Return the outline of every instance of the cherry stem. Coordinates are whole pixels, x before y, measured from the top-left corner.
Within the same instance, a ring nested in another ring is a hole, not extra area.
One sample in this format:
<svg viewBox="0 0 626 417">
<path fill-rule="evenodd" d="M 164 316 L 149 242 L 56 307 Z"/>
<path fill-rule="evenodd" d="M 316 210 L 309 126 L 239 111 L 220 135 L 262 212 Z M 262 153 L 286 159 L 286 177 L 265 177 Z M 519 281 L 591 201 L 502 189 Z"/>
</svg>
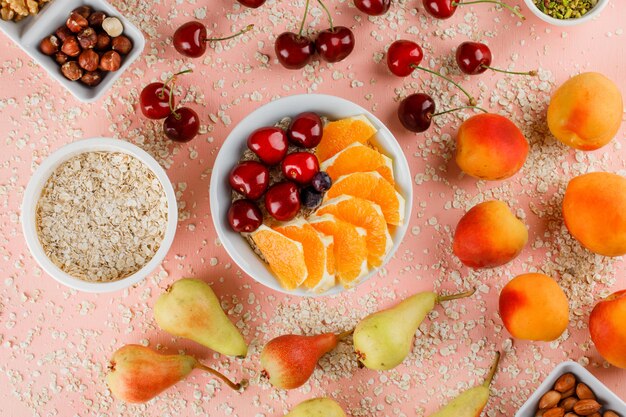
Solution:
<svg viewBox="0 0 626 417">
<path fill-rule="evenodd" d="M 461 85 L 447 77 L 435 71 L 416 65 L 411 65 L 412 68 L 421 70 L 426 72 L 440 77 L 459 88 L 467 97 L 469 99 L 469 103 L 472 107 L 476 105 L 476 101 L 473 96 L 470 95 Z"/>
<path fill-rule="evenodd" d="M 469 297 L 475 293 L 476 289 L 477 288 L 472 288 L 472 290 L 461 293 L 452 294 L 443 296 L 438 294 L 437 299 L 437 303 L 440 303 L 444 301 L 448 301 L 453 300 Z"/>
<path fill-rule="evenodd" d="M 334 31 L 332 30 L 334 29 L 332 16 L 330 12 L 326 6 L 321 0 L 317 0 L 320 5 L 325 11 L 327 15 L 329 22 L 330 27 L 330 31 Z"/>
<path fill-rule="evenodd" d="M 231 39 L 239 36 L 244 34 L 248 32 L 254 28 L 254 24 L 249 24 L 249 25 L 237 32 L 231 35 L 225 37 L 217 38 L 210 38 L 204 39 L 204 42 L 222 41 Z"/>
<path fill-rule="evenodd" d="M 164 98 L 164 90 L 168 88 L 168 86 L 170 83 L 174 84 L 177 76 L 193 72 L 193 70 L 189 69 L 176 73 L 172 75 L 172 76 L 167 79 L 163 86 L 159 95 L 159 98 L 162 99 Z M 172 92 L 170 89 L 170 96 Z"/>
<path fill-rule="evenodd" d="M 305 5 L 305 9 L 303 17 L 301 23 L 298 36 L 302 36 L 302 32 L 303 34 L 304 27 L 308 13 L 310 0 L 306 0 Z"/>
<path fill-rule="evenodd" d="M 472 1 L 454 2 L 451 4 L 454 6 L 468 5 L 484 3 L 490 3 L 499 5 L 509 10 L 521 20 L 526 20 L 525 16 L 519 11 L 518 11 L 516 7 L 513 7 L 505 3 L 495 0 L 476 0 Z"/>
<path fill-rule="evenodd" d="M 214 369 L 204 365 L 199 362 L 195 367 L 210 373 L 220 379 L 228 385 L 232 390 L 238 391 L 243 388 L 247 387 L 248 383 L 245 379 L 238 383 L 236 383 L 227 378 L 225 375 Z"/>
<path fill-rule="evenodd" d="M 463 107 L 459 107 L 452 109 L 432 114 L 429 117 L 431 118 L 442 115 L 446 114 L 465 109 L 476 109 L 481 111 L 485 113 L 488 113 L 488 111 L 478 106 L 461 106 Z"/>
<path fill-rule="evenodd" d="M 498 72 L 508 74 L 516 75 L 520 75 L 537 76 L 538 72 L 535 70 L 524 72 L 509 71 L 491 67 L 486 65 L 482 65 L 482 67 Z"/>
<path fill-rule="evenodd" d="M 354 330 L 355 329 L 350 329 L 352 330 L 345 331 L 341 333 L 337 334 L 337 338 L 338 340 L 342 340 L 348 337 L 353 334 Z"/>
<path fill-rule="evenodd" d="M 491 367 L 488 375 L 486 379 L 483 384 L 484 387 L 488 387 L 490 386 L 493 379 L 497 370 L 499 362 L 501 357 L 500 351 L 496 352 L 496 357 Z"/>
<path fill-rule="evenodd" d="M 173 105 L 173 100 L 174 92 L 172 91 L 170 91 L 168 103 L 171 113 L 177 120 L 180 120 L 181 116 L 177 113 L 176 112 Z"/>
</svg>

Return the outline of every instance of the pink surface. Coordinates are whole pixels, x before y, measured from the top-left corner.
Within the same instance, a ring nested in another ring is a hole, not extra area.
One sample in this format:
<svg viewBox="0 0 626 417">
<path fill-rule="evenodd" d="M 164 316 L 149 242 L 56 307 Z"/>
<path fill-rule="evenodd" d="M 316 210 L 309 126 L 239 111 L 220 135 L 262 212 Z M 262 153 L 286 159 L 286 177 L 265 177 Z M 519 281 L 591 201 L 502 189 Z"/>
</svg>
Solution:
<svg viewBox="0 0 626 417">
<path fill-rule="evenodd" d="M 0 124 L 3 134 L 0 174 L 1 227 L 0 258 L 0 416 L 97 416 L 278 416 L 306 397 L 333 395 L 352 416 L 408 416 L 429 414 L 461 389 L 481 381 L 496 348 L 505 352 L 486 415 L 513 415 L 556 363 L 569 359 L 579 361 L 621 397 L 626 399 L 626 372 L 606 365 L 588 339 L 587 322 L 590 309 L 600 297 L 626 286 L 624 261 L 595 257 L 581 248 L 562 225 L 559 206 L 568 178 L 588 170 L 608 170 L 626 174 L 623 144 L 626 124 L 612 144 L 594 153 L 577 153 L 557 143 L 545 128 L 545 109 L 552 89 L 575 73 L 595 69 L 614 79 L 626 93 L 626 11 L 619 1 L 612 1 L 599 19 L 580 27 L 561 29 L 542 24 L 519 2 L 529 19 L 524 24 L 488 5 L 464 7 L 449 21 L 436 22 L 424 15 L 420 2 L 395 2 L 388 16 L 369 20 L 347 2 L 329 2 L 337 23 L 354 28 L 358 47 L 345 62 L 333 65 L 315 63 L 300 72 L 282 69 L 274 59 L 272 41 L 284 28 L 296 28 L 303 2 L 271 0 L 257 11 L 245 10 L 230 0 L 211 2 L 117 0 L 112 3 L 145 32 L 148 43 L 142 58 L 126 73 L 104 100 L 88 106 L 78 103 L 4 36 L 0 36 Z M 398 137 L 415 175 L 413 213 L 408 234 L 392 262 L 375 278 L 357 289 L 332 298 L 300 299 L 271 292 L 240 272 L 217 242 L 210 216 L 208 185 L 216 153 L 230 129 L 251 110 L 277 97 L 312 91 L 343 96 L 373 111 Z M 116 294 L 88 295 L 61 287 L 37 267 L 24 245 L 19 218 L 22 193 L 33 170 L 48 154 L 67 142 L 90 136 L 114 136 L 135 142 L 156 156 L 167 169 L 179 195 L 180 221 L 176 240 L 162 268 L 136 287 Z M 490 74 L 465 79 L 464 85 L 478 96 L 485 107 L 513 118 L 531 142 L 531 153 L 524 169 L 508 182 L 482 183 L 461 175 L 452 158 L 454 131 L 462 119 L 460 115 L 441 118 L 429 133 L 414 136 L 402 129 L 395 115 L 398 98 L 417 90 L 433 93 L 441 109 L 463 101 L 449 85 L 421 74 L 403 80 L 389 75 L 382 60 L 387 44 L 397 38 L 417 39 L 425 48 L 425 65 L 447 68 L 459 80 L 452 61 L 455 46 L 466 39 L 487 40 L 494 53 L 494 65 L 523 69 L 541 68 L 540 78 L 526 79 Z M 423 325 L 411 356 L 394 371 L 379 373 L 358 368 L 349 344 L 326 356 L 307 385 L 290 393 L 278 391 L 258 379 L 258 353 L 266 340 L 286 332 L 337 331 L 354 325 L 363 315 L 420 290 L 456 291 L 474 285 L 480 290 L 473 298 L 440 306 Z M 150 308 L 165 286 L 186 275 L 209 281 L 251 344 L 251 354 L 243 361 L 219 357 L 191 342 L 175 340 L 157 328 Z M 141 343 L 172 352 L 184 349 L 235 378 L 250 377 L 251 387 L 242 394 L 230 393 L 222 384 L 199 372 L 147 405 L 129 406 L 112 399 L 103 382 L 109 355 L 125 343 Z M 491 197 L 506 200 L 530 226 L 530 243 L 515 263 L 479 274 L 463 267 L 451 253 L 451 235 L 460 216 L 475 203 Z M 551 344 L 512 340 L 496 311 L 499 290 L 513 275 L 538 269 L 557 278 L 571 300 L 571 324 L 565 335 Z M 191 66 L 196 72 L 179 80 L 183 100 L 199 111 L 204 122 L 201 135 L 189 145 L 173 146 L 162 138 L 160 125 L 143 119 L 136 111 L 137 95 L 145 84 Z M 206 22 L 215 34 L 227 33 L 253 21 L 258 26 L 249 36 L 212 48 L 203 60 L 183 60 L 171 47 L 171 35 L 177 26 L 195 16 Z M 310 30 L 326 28 L 325 16 L 316 4 Z"/>
</svg>

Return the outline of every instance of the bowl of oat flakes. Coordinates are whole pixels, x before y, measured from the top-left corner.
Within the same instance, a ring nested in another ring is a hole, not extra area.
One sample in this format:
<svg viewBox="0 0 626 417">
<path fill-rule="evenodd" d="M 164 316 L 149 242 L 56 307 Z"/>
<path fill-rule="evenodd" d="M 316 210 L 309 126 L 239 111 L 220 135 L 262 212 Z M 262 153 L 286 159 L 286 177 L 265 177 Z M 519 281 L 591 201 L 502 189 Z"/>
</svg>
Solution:
<svg viewBox="0 0 626 417">
<path fill-rule="evenodd" d="M 27 245 L 33 256 L 45 272 L 64 285 L 85 292 L 109 292 L 124 289 L 141 281 L 159 265 L 165 257 L 173 241 L 178 220 L 176 199 L 173 188 L 165 172 L 154 158 L 133 144 L 120 140 L 104 138 L 94 138 L 75 142 L 61 148 L 48 157 L 37 169 L 26 188 L 22 208 L 22 226 Z"/>
</svg>

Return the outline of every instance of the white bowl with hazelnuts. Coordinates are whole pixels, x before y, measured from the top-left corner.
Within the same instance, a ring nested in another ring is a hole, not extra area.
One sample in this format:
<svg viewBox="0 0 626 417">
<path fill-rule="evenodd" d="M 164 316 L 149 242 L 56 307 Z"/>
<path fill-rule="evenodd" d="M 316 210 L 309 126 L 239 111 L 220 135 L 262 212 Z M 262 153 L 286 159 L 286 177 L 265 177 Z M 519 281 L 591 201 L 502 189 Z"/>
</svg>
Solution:
<svg viewBox="0 0 626 417">
<path fill-rule="evenodd" d="M 31 16 L 19 22 L 2 22 L 2 30 L 20 46 L 55 79 L 80 101 L 88 103 L 100 99 L 123 73 L 141 54 L 145 46 L 145 39 L 141 31 L 123 16 L 105 0 L 64 0 L 51 2 L 35 16 Z"/>
</svg>

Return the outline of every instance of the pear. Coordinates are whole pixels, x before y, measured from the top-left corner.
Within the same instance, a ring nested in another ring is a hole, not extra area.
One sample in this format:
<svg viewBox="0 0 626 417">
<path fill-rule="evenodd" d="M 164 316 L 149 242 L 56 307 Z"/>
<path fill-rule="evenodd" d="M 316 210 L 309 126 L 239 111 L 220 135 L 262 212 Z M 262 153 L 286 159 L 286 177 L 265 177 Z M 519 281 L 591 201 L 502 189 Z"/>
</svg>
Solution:
<svg viewBox="0 0 626 417">
<path fill-rule="evenodd" d="M 239 390 L 248 385 L 245 380 L 240 383 L 235 383 L 231 381 L 221 373 L 200 363 L 193 357 L 188 355 L 168 354 L 160 354 L 144 346 L 131 344 L 118 349 L 111 358 L 108 375 L 106 377 L 106 382 L 110 390 L 115 397 L 128 403 L 140 403 L 148 401 L 158 395 L 163 391 L 187 377 L 193 369 L 200 369 L 210 373 L 221 379 L 232 389 Z"/>
<path fill-rule="evenodd" d="M 415 334 L 423 320 L 434 307 L 441 302 L 471 296 L 476 290 L 447 296 L 440 296 L 433 292 L 424 292 L 413 295 L 393 307 L 371 314 L 361 321 L 354 330 L 354 348 L 361 364 L 370 369 L 377 370 L 389 370 L 402 363 L 411 350 Z"/>
<path fill-rule="evenodd" d="M 221 308 L 220 301 L 207 283 L 197 279 L 185 278 L 176 282 L 167 289 L 166 293 L 162 294 L 155 303 L 154 310 L 155 319 L 160 328 L 173 335 L 190 339 L 222 354 L 233 356 L 243 357 L 247 355 L 248 347 L 240 332 L 229 319 Z"/>
<path fill-rule="evenodd" d="M 316 398 L 304 401 L 292 409 L 285 417 L 346 417 L 346 414 L 337 402 L 329 398 L 321 397 L 323 398 Z"/>
<path fill-rule="evenodd" d="M 334 349 L 341 340 L 350 335 L 352 331 L 339 334 L 327 333 L 312 336 L 294 335 L 285 335 L 277 337 L 266 344 L 261 353 L 260 360 L 262 369 L 261 375 L 268 379 L 273 386 L 284 389 L 294 389 L 304 384 L 311 376 L 320 357 Z"/>
<path fill-rule="evenodd" d="M 482 385 L 474 387 L 463 392 L 449 403 L 430 417 L 479 417 L 488 401 L 490 393 L 490 385 L 496 372 L 500 358 L 500 352 L 496 352 L 496 357 L 487 377 Z"/>
</svg>

